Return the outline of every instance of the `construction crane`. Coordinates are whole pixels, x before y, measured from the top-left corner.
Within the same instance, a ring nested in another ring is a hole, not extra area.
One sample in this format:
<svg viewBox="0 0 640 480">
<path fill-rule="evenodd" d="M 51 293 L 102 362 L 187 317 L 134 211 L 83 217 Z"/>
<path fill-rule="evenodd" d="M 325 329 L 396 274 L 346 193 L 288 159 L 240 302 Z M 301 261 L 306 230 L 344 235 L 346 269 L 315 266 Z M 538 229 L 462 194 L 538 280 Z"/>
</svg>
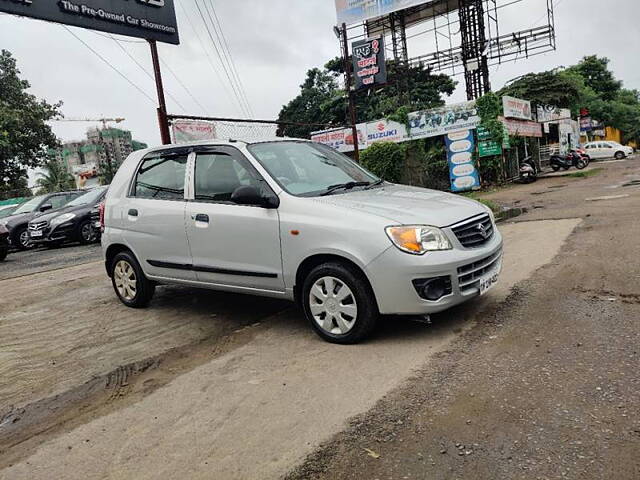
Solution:
<svg viewBox="0 0 640 480">
<path fill-rule="evenodd" d="M 58 122 L 102 122 L 103 129 L 107 129 L 107 122 L 111 122 L 120 123 L 126 120 L 123 118 L 100 118 L 96 119 L 88 118 L 82 118 L 69 117 L 65 118 L 61 118 L 52 120 Z"/>
</svg>

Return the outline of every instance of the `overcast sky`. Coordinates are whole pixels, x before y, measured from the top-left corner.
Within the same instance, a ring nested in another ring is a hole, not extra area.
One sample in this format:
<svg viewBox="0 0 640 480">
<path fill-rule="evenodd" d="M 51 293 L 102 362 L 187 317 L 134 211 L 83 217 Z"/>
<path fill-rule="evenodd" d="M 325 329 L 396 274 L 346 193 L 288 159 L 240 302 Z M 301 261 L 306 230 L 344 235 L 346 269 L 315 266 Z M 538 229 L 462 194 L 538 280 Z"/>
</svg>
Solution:
<svg viewBox="0 0 640 480">
<path fill-rule="evenodd" d="M 320 65 L 339 53 L 339 46 L 332 30 L 336 18 L 334 0 L 213 0 L 252 108 L 257 118 L 275 119 L 281 107 L 296 95 L 308 69 Z M 51 102 L 64 101 L 64 116 L 88 118 L 125 117 L 123 127 L 131 130 L 136 138 L 152 145 L 159 143 L 155 104 L 114 72 L 60 25 L 0 14 L 0 48 L 9 50 L 16 58 L 23 77 L 29 80 L 34 94 Z M 636 0 L 617 0 L 613 2 L 598 0 L 556 0 L 557 51 L 527 60 L 508 63 L 491 69 L 493 88 L 498 89 L 508 80 L 523 74 L 576 63 L 583 55 L 596 54 L 611 58 L 611 67 L 627 88 L 640 88 L 640 63 L 637 59 L 640 32 L 637 22 L 640 17 L 640 2 Z M 164 67 L 163 73 L 167 89 L 183 108 L 171 96 L 167 99 L 170 112 L 234 117 L 243 116 L 221 79 L 225 79 L 193 0 L 176 0 L 181 46 L 159 44 L 160 55 L 202 105 L 198 105 Z M 71 27 L 69 28 L 155 99 L 154 83 L 122 50 L 112 39 L 91 31 Z M 528 28 L 545 23 L 546 0 L 522 0 L 520 3 L 500 10 L 499 15 L 504 23 L 501 33 Z M 83 138 L 85 130 L 92 124 L 80 123 L 54 123 L 54 131 L 65 141 Z M 123 45 L 146 69 L 151 70 L 147 43 L 129 41 Z M 412 39 L 410 54 L 425 53 L 431 48 L 429 36 Z M 215 73 L 189 20 L 193 23 L 217 69 Z M 463 84 L 448 102 L 465 100 Z M 499 5 L 513 0 L 498 0 Z"/>
</svg>

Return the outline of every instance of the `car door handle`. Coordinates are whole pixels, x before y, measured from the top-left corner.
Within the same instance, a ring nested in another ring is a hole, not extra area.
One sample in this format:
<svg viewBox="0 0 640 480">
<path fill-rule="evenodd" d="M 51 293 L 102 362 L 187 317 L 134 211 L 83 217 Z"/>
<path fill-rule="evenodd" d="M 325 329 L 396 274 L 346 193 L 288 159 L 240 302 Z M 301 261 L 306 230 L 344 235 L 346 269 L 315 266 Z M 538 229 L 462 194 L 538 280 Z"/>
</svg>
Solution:
<svg viewBox="0 0 640 480">
<path fill-rule="evenodd" d="M 130 216 L 137 217 L 139 213 L 137 209 L 129 209 L 128 214 Z"/>
<path fill-rule="evenodd" d="M 196 214 L 194 218 L 196 222 L 209 223 L 209 216 L 206 214 Z"/>
</svg>

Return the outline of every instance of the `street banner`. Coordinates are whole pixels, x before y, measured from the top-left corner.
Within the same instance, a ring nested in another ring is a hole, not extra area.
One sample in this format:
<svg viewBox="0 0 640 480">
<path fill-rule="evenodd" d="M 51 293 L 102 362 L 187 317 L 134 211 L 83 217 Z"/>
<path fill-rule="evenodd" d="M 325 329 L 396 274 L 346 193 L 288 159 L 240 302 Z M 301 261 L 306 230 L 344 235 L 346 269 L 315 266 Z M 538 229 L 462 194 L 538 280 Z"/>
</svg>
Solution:
<svg viewBox="0 0 640 480">
<path fill-rule="evenodd" d="M 341 128 L 315 132 L 312 132 L 310 137 L 313 142 L 321 143 L 343 153 L 354 151 L 353 133 L 352 128 Z M 366 124 L 359 124 L 356 126 L 358 133 L 358 138 L 359 150 L 363 150 L 367 148 L 367 135 Z"/>
<path fill-rule="evenodd" d="M 193 141 L 215 139 L 216 137 L 216 131 L 215 124 L 205 121 L 183 120 L 177 120 L 172 122 L 173 138 L 174 136 L 174 143 L 184 143 Z"/>
<path fill-rule="evenodd" d="M 410 136 L 414 139 L 432 137 L 444 135 L 452 132 L 470 129 L 474 129 L 480 124 L 481 120 L 477 113 L 475 106 L 475 102 L 471 101 L 411 113 L 409 115 Z"/>
<path fill-rule="evenodd" d="M 588 132 L 592 130 L 593 129 L 593 125 L 591 117 L 582 117 L 580 120 L 580 128 L 581 132 Z"/>
<path fill-rule="evenodd" d="M 381 16 L 403 9 L 404 9 L 429 2 L 426 0 L 335 0 L 337 16 L 337 25 L 344 23 L 348 25 L 361 22 L 373 18 Z"/>
<path fill-rule="evenodd" d="M 479 157 L 485 157 L 492 156 L 501 155 L 502 151 L 502 147 L 495 141 L 488 140 L 486 141 L 479 141 L 478 146 Z"/>
<path fill-rule="evenodd" d="M 510 118 L 524 120 L 532 120 L 532 114 L 531 105 L 530 101 L 519 99 L 513 97 L 507 96 L 503 96 L 503 100 L 504 118 Z"/>
<path fill-rule="evenodd" d="M 473 130 L 464 130 L 445 135 L 445 141 L 449 165 L 451 185 L 452 192 L 460 192 L 478 189 L 480 188 L 480 180 L 478 172 L 473 159 L 473 153 L 475 146 Z"/>
<path fill-rule="evenodd" d="M 571 111 L 568 109 L 562 109 L 552 105 L 546 105 L 542 106 L 537 106 L 537 121 L 540 123 L 556 122 L 561 120 L 570 119 L 571 117 Z"/>
<path fill-rule="evenodd" d="M 384 44 L 384 37 L 369 39 L 357 41 L 352 43 L 352 52 L 353 70 L 355 78 L 355 89 L 368 88 L 377 85 L 384 85 L 387 81 L 387 75 Z"/>
<path fill-rule="evenodd" d="M 115 0 L 0 0 L 0 12 L 4 12 L 48 21 L 116 34 L 174 44 L 179 44 L 179 38 L 174 4 L 174 0 L 133 0 L 127 1 Z"/>
<path fill-rule="evenodd" d="M 385 120 L 379 120 L 379 121 L 367 123 L 366 127 L 367 133 L 367 141 L 369 145 L 379 142 L 393 142 L 397 143 L 409 140 L 407 132 L 406 126 L 398 122 Z"/>
<path fill-rule="evenodd" d="M 542 124 L 536 122 L 511 119 L 506 119 L 503 117 L 499 117 L 499 120 L 503 123 L 508 134 L 513 136 L 530 137 L 542 138 Z"/>
</svg>

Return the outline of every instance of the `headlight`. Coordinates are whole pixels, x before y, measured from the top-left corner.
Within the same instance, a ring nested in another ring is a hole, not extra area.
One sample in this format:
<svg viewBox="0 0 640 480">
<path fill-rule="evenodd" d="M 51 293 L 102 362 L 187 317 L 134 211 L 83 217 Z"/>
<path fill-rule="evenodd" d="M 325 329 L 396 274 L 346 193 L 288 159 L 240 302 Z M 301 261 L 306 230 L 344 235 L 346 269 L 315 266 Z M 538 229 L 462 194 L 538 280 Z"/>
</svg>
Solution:
<svg viewBox="0 0 640 480">
<path fill-rule="evenodd" d="M 416 255 L 422 255 L 430 251 L 439 251 L 452 249 L 452 245 L 442 230 L 436 227 L 428 226 L 415 225 L 409 226 L 386 227 L 386 233 L 396 247 L 405 252 Z"/>
<path fill-rule="evenodd" d="M 66 213 L 52 219 L 51 221 L 51 225 L 54 226 L 62 224 L 71 220 L 76 217 L 76 215 L 72 213 Z"/>
</svg>

